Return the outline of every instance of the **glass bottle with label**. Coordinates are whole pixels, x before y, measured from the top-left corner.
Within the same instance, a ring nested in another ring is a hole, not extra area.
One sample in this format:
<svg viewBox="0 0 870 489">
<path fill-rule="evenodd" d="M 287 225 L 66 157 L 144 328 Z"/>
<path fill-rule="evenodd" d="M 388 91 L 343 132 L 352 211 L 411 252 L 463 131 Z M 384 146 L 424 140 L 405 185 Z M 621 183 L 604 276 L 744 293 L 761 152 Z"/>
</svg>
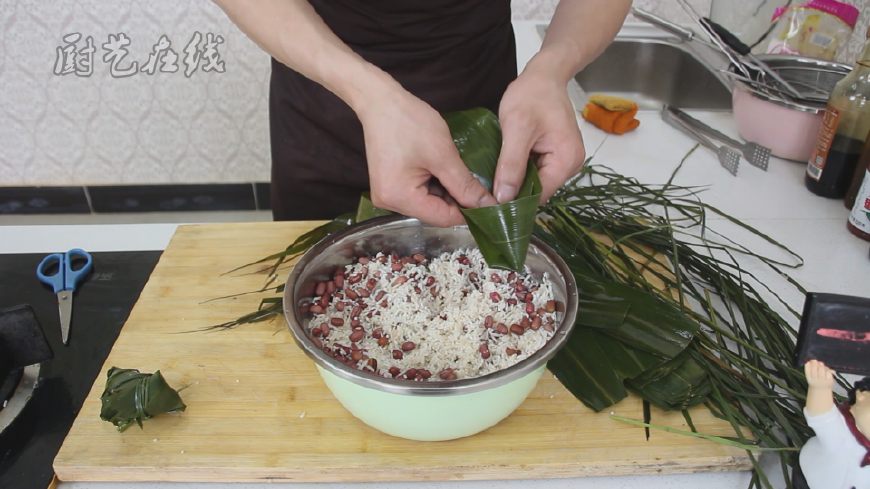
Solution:
<svg viewBox="0 0 870 489">
<path fill-rule="evenodd" d="M 852 177 L 849 188 L 844 199 L 844 204 L 846 208 L 851 210 L 854 205 L 858 191 L 864 178 L 866 169 L 870 164 L 870 134 L 869 134 L 865 141 L 864 146 Z"/>
<path fill-rule="evenodd" d="M 864 177 L 857 193 L 852 209 L 848 218 L 847 227 L 852 233 L 861 238 L 870 241 L 870 159 L 869 157 L 864 170 Z"/>
<path fill-rule="evenodd" d="M 808 189 L 818 195 L 831 198 L 844 198 L 851 182 L 864 142 L 870 131 L 870 40 L 868 40 L 852 71 L 835 86 L 830 96 L 818 137 L 816 148 L 808 163 L 805 180 Z"/>
</svg>

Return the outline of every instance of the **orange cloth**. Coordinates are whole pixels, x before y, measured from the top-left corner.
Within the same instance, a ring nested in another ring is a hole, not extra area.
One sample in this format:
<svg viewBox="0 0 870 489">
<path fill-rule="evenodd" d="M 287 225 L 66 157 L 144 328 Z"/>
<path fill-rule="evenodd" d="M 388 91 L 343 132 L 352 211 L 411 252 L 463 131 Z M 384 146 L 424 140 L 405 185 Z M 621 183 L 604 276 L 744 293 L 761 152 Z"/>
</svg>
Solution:
<svg viewBox="0 0 870 489">
<path fill-rule="evenodd" d="M 582 112 L 582 117 L 597 127 L 609 133 L 621 135 L 634 129 L 639 126 L 639 122 L 635 117 L 638 109 L 636 104 L 632 104 L 630 109 L 622 111 L 610 111 L 592 102 L 587 103 Z"/>
</svg>

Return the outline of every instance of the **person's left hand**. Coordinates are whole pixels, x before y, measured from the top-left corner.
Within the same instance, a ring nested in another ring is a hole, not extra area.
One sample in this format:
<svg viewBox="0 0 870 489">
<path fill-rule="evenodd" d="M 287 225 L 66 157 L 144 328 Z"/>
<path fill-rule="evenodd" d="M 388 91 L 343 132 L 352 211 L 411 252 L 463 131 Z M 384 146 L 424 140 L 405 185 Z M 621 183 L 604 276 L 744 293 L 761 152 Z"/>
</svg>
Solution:
<svg viewBox="0 0 870 489">
<path fill-rule="evenodd" d="M 539 72 L 526 70 L 509 85 L 500 103 L 499 116 L 503 139 L 494 182 L 494 195 L 500 204 L 514 199 L 524 179 L 530 153 L 537 153 L 542 190 L 541 202 L 548 200 L 558 188 L 581 169 L 585 158 L 585 152 L 574 109 L 567 95 L 567 87 L 555 78 Z"/>
</svg>

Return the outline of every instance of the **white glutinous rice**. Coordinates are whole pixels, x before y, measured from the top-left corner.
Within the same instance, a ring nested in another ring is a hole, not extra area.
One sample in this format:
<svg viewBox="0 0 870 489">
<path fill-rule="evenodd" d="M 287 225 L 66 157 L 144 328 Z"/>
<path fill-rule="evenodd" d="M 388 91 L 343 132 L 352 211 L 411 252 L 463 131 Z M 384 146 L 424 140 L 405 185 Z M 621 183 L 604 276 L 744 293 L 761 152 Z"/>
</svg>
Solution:
<svg viewBox="0 0 870 489">
<path fill-rule="evenodd" d="M 539 282 L 527 271 L 520 273 L 488 268 L 478 249 L 461 249 L 429 259 L 420 254 L 404 257 L 379 253 L 373 257 L 362 257 L 334 274 L 332 280 L 316 283 L 314 299 L 303 308 L 312 315 L 308 327 L 309 338 L 328 354 L 352 367 L 385 376 L 419 381 L 451 380 L 476 377 L 504 369 L 526 358 L 544 346 L 553 334 L 563 305 L 554 300 L 551 280 L 545 273 Z"/>
</svg>

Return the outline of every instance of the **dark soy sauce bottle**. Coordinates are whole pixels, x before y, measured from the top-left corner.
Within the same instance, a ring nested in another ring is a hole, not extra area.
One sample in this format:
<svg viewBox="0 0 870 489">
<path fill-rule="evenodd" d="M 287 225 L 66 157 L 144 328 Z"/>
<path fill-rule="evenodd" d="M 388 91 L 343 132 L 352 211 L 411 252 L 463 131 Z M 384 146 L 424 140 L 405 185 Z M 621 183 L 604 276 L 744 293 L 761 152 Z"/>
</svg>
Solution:
<svg viewBox="0 0 870 489">
<path fill-rule="evenodd" d="M 868 41 L 853 70 L 835 85 L 827 104 L 815 149 L 808 162 L 805 180 L 806 187 L 816 195 L 832 198 L 844 198 L 852 181 L 865 139 L 870 131 L 870 41 Z"/>
</svg>

